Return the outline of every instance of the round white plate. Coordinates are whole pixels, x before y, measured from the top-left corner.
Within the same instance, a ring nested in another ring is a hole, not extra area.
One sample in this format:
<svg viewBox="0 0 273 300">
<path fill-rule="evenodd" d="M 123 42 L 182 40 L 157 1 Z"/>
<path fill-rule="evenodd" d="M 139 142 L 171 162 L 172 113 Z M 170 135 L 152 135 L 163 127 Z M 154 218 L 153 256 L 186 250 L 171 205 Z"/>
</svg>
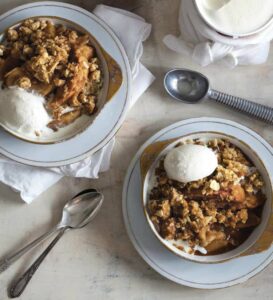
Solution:
<svg viewBox="0 0 273 300">
<path fill-rule="evenodd" d="M 210 289 L 223 288 L 244 282 L 265 268 L 273 259 L 273 246 L 268 250 L 259 254 L 235 259 L 223 263 L 215 264 L 201 264 L 185 260 L 168 251 L 158 240 L 150 228 L 144 215 L 142 204 L 142 189 L 139 159 L 144 149 L 150 144 L 159 141 L 178 137 L 196 132 L 211 131 L 224 133 L 238 138 L 248 144 L 259 154 L 269 171 L 271 176 L 273 176 L 273 149 L 263 138 L 251 130 L 237 123 L 226 120 L 214 118 L 198 118 L 196 119 L 190 119 L 176 123 L 162 130 L 150 138 L 139 150 L 130 164 L 124 183 L 123 192 L 123 213 L 126 229 L 131 240 L 136 249 L 143 259 L 155 270 L 163 276 L 177 283 L 195 288 Z"/>
<path fill-rule="evenodd" d="M 103 49 L 113 57 L 122 69 L 123 77 L 123 82 L 121 87 L 111 100 L 103 108 L 90 127 L 74 138 L 61 143 L 45 145 L 33 144 L 19 139 L 0 129 L 0 153 L 16 161 L 26 164 L 34 166 L 52 167 L 64 165 L 79 161 L 89 156 L 106 145 L 115 134 L 121 125 L 125 117 L 130 98 L 131 84 L 131 73 L 128 59 L 122 45 L 118 39 L 108 26 L 93 14 L 79 7 L 59 2 L 37 2 L 20 6 L 0 16 L 0 32 L 17 23 L 24 19 L 31 17 L 50 17 L 54 16 L 63 18 L 72 21 L 85 28 L 99 42 Z"/>
</svg>

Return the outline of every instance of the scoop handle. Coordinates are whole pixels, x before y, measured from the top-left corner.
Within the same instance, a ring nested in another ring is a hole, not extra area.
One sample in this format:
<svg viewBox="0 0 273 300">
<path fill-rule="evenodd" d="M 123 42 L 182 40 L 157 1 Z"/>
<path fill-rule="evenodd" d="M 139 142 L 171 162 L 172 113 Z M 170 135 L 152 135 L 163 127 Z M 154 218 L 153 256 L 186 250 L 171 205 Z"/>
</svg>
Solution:
<svg viewBox="0 0 273 300">
<path fill-rule="evenodd" d="M 243 113 L 247 114 L 258 119 L 266 122 L 270 124 L 273 124 L 273 108 L 268 106 L 256 103 L 242 98 L 223 93 L 219 91 L 214 90 L 210 89 L 208 93 L 208 98 L 217 102 L 223 104 Z"/>
</svg>

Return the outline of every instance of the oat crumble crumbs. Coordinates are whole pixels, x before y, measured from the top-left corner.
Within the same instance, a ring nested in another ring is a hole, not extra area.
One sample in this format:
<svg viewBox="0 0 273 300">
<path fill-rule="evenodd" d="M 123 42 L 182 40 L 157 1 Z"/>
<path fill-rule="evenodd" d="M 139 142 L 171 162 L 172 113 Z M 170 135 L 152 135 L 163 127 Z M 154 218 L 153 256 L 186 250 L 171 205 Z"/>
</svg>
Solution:
<svg viewBox="0 0 273 300">
<path fill-rule="evenodd" d="M 187 241 L 192 248 L 197 245 L 205 248 L 209 253 L 221 253 L 234 248 L 241 244 L 249 235 L 260 222 L 261 210 L 265 200 L 265 196 L 262 191 L 264 182 L 261 176 L 252 163 L 239 148 L 230 143 L 229 141 L 221 139 L 215 139 L 207 142 L 207 146 L 211 148 L 217 154 L 218 160 L 218 166 L 213 174 L 203 179 L 185 184 L 169 179 L 164 168 L 164 157 L 160 162 L 155 171 L 157 182 L 151 191 L 148 203 L 148 209 L 150 217 L 156 229 L 164 239 L 179 241 L 177 240 Z M 187 141 L 187 143 L 205 144 L 198 140 Z"/>
</svg>

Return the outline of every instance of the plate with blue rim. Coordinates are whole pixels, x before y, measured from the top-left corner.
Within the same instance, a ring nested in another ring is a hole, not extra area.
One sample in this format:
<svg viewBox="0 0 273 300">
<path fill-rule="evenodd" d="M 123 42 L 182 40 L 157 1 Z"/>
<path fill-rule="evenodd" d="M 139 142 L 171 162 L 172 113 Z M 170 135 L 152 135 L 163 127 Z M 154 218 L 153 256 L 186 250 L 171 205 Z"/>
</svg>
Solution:
<svg viewBox="0 0 273 300">
<path fill-rule="evenodd" d="M 1 154 L 13 160 L 27 165 L 45 167 L 54 167 L 61 166 L 77 162 L 88 157 L 96 152 L 106 145 L 114 136 L 122 124 L 128 107 L 131 94 L 131 73 L 129 63 L 124 49 L 119 40 L 110 28 L 101 20 L 93 14 L 79 7 L 61 2 L 55 2 L 47 1 L 45 2 L 36 2 L 16 7 L 0 16 L 0 32 L 4 32 L 9 27 L 27 18 L 52 17 L 60 17 L 72 22 L 83 28 L 93 36 L 101 46 L 117 63 L 121 69 L 122 75 L 122 83 L 119 89 L 96 117 L 90 126 L 74 137 L 58 143 L 45 144 L 31 143 L 14 136 L 0 128 L 0 154 Z"/>
<path fill-rule="evenodd" d="M 267 250 L 261 253 L 237 258 L 220 263 L 212 263 L 210 264 L 198 263 L 184 259 L 176 255 L 163 246 L 152 231 L 144 214 L 142 202 L 142 188 L 140 164 L 140 158 L 143 151 L 147 146 L 156 142 L 176 138 L 196 132 L 205 132 L 210 131 L 222 133 L 236 137 L 248 144 L 259 154 L 270 173 L 270 177 L 273 178 L 273 149 L 269 143 L 265 141 L 262 137 L 250 129 L 235 122 L 227 120 L 214 118 L 196 118 L 178 122 L 161 130 L 145 142 L 135 155 L 129 167 L 124 181 L 122 202 L 123 216 L 127 232 L 130 239 L 139 254 L 150 267 L 166 278 L 179 284 L 195 288 L 204 289 L 215 289 L 229 287 L 246 281 L 260 272 L 272 262 L 273 258 L 273 245 Z"/>
</svg>

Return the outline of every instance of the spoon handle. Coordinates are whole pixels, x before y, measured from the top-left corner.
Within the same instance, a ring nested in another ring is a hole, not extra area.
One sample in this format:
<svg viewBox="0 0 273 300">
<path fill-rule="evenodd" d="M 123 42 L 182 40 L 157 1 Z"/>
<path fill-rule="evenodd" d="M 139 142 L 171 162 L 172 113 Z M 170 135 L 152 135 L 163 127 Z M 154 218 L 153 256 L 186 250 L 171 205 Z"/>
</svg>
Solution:
<svg viewBox="0 0 273 300">
<path fill-rule="evenodd" d="M 4 272 L 7 269 L 24 254 L 36 246 L 48 237 L 59 229 L 58 227 L 54 227 L 54 228 L 42 235 L 38 238 L 31 242 L 27 245 L 19 250 L 11 254 L 5 258 L 1 260 L 0 261 L 0 273 Z"/>
<path fill-rule="evenodd" d="M 273 108 L 272 108 L 268 106 L 256 103 L 242 98 L 230 95 L 214 90 L 210 90 L 208 94 L 208 97 L 213 100 L 217 102 L 231 107 L 234 109 L 247 114 L 256 118 L 264 121 L 268 123 L 273 124 Z"/>
<path fill-rule="evenodd" d="M 45 258 L 59 240 L 63 235 L 68 228 L 64 226 L 60 231 L 53 241 L 50 244 L 44 251 L 37 259 L 21 277 L 12 284 L 9 290 L 9 294 L 10 298 L 16 298 L 20 296 L 23 292 L 37 270 Z"/>
</svg>

